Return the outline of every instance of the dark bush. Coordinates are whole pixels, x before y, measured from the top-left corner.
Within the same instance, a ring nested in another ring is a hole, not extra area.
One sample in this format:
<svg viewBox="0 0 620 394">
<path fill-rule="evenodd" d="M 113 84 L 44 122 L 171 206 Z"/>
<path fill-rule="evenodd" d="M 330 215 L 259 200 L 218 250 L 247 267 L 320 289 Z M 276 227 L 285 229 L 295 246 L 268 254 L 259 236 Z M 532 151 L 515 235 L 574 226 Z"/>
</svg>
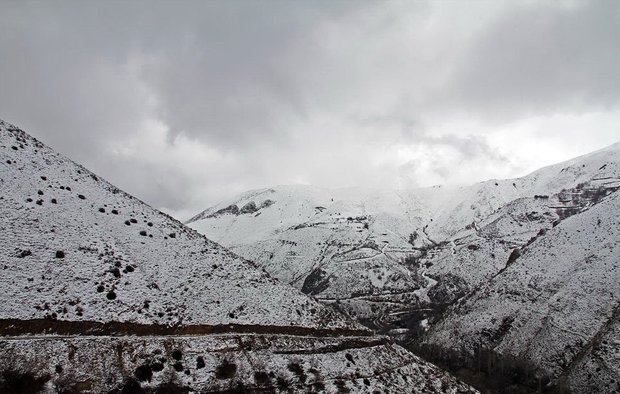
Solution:
<svg viewBox="0 0 620 394">
<path fill-rule="evenodd" d="M 256 212 L 258 209 L 255 202 L 254 201 L 250 201 L 241 208 L 240 213 L 243 214 Z"/>
<path fill-rule="evenodd" d="M 49 376 L 45 376 L 37 377 L 30 372 L 23 372 L 11 370 L 3 370 L 0 376 L 0 392 L 8 394 L 36 394 L 42 392 L 47 381 L 49 380 Z"/>
<path fill-rule="evenodd" d="M 144 230 L 142 230 L 138 233 L 142 236 L 147 236 L 147 232 Z"/>
<path fill-rule="evenodd" d="M 203 357 L 202 356 L 198 356 L 196 360 L 196 367 L 197 369 L 201 369 L 205 367 L 205 362 Z"/>
<path fill-rule="evenodd" d="M 216 367 L 215 372 L 215 377 L 220 380 L 229 379 L 233 378 L 237 372 L 237 368 L 236 364 L 232 363 L 225 359 L 220 365 Z"/>
<path fill-rule="evenodd" d="M 120 270 L 116 267 L 110 270 L 110 271 L 116 278 L 120 278 L 121 276 Z"/>
<path fill-rule="evenodd" d="M 269 376 L 266 372 L 262 371 L 256 371 L 254 374 L 254 381 L 259 385 L 266 385 L 270 384 L 270 380 Z"/>
<path fill-rule="evenodd" d="M 83 200 L 87 198 L 83 195 L 81 194 L 80 194 L 79 193 L 78 198 Z"/>
<path fill-rule="evenodd" d="M 351 390 L 350 389 L 346 387 L 346 382 L 342 380 L 337 380 L 336 379 L 335 384 L 338 389 L 338 393 L 350 393 Z"/>
<path fill-rule="evenodd" d="M 123 386 L 119 389 L 111 391 L 109 394 L 143 394 L 147 392 L 143 389 L 138 381 L 132 378 L 130 378 L 124 382 Z"/>
<path fill-rule="evenodd" d="M 269 207 L 275 203 L 275 201 L 268 199 L 266 200 L 264 200 L 261 204 L 261 208 L 265 208 Z M 324 207 L 323 209 L 325 209 Z"/>
<path fill-rule="evenodd" d="M 178 361 L 182 359 L 182 352 L 180 350 L 176 349 L 171 353 L 172 358 Z"/>
<path fill-rule="evenodd" d="M 206 217 L 210 218 L 213 217 L 217 217 L 226 214 L 230 214 L 239 215 L 239 209 L 236 204 L 235 206 L 234 204 L 219 210 L 212 214 Z"/>
<path fill-rule="evenodd" d="M 289 371 L 293 372 L 298 378 L 301 383 L 302 381 L 302 383 L 306 381 L 307 377 L 302 367 L 297 363 L 289 363 L 287 367 Z"/>
<path fill-rule="evenodd" d="M 414 255 L 410 254 L 411 255 L 408 255 L 402 260 L 403 264 L 409 267 L 416 267 L 420 264 L 419 263 Z"/>
<path fill-rule="evenodd" d="M 150 366 L 148 365 L 142 365 L 135 369 L 134 375 L 138 380 L 143 382 L 146 381 L 150 382 L 152 378 L 153 374 Z"/>
<path fill-rule="evenodd" d="M 290 383 L 285 379 L 281 377 L 277 377 L 276 381 L 276 385 L 278 389 L 283 391 L 288 389 L 290 387 Z"/>
<path fill-rule="evenodd" d="M 22 258 L 32 255 L 31 251 L 29 250 L 23 250 L 19 252 L 17 257 Z"/>
<path fill-rule="evenodd" d="M 66 252 L 58 250 L 60 251 L 56 251 L 55 256 L 57 258 L 63 258 L 65 257 L 65 253 Z"/>
<path fill-rule="evenodd" d="M 156 387 L 152 392 L 154 394 L 182 394 L 189 393 L 191 390 L 187 387 L 183 387 L 173 382 L 165 382 Z"/>
</svg>

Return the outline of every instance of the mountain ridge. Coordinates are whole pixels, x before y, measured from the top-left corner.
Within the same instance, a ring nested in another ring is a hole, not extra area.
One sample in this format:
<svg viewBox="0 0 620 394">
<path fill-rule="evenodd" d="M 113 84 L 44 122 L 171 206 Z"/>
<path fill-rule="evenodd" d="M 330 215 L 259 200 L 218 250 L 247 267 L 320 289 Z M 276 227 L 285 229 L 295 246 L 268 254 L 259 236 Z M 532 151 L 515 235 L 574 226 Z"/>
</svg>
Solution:
<svg viewBox="0 0 620 394">
<path fill-rule="evenodd" d="M 254 264 L 120 190 L 83 167 L 65 158 L 13 125 L 0 121 L 0 254 L 0 286 L 3 296 L 0 306 L 0 392 L 108 392 L 112 393 L 273 392 L 303 391 L 320 392 L 395 390 L 430 392 L 472 392 L 476 391 L 397 345 L 270 276 Z"/>
<path fill-rule="evenodd" d="M 508 315 L 505 326 L 498 328 L 503 318 L 472 325 L 477 316 L 489 316 L 497 305 L 487 293 L 477 297 L 480 308 L 471 307 L 469 299 L 508 275 L 530 258 L 528 252 L 542 242 L 553 242 L 555 253 L 549 257 L 557 267 L 568 270 L 566 258 L 561 261 L 562 243 L 583 241 L 592 247 L 604 238 L 614 246 L 620 236 L 606 233 L 603 219 L 592 214 L 604 209 L 608 216 L 616 218 L 610 201 L 616 201 L 620 183 L 620 142 L 600 150 L 536 170 L 521 178 L 486 181 L 463 187 L 436 187 L 402 191 L 384 190 L 372 192 L 361 188 L 343 193 L 338 189 L 286 186 L 268 188 L 271 203 L 263 208 L 258 198 L 246 193 L 228 200 L 195 217 L 190 226 L 213 237 L 240 255 L 255 261 L 273 275 L 375 330 L 389 335 L 456 373 L 459 365 L 469 365 L 470 375 L 459 375 L 476 384 L 476 373 L 488 374 L 495 391 L 507 383 L 495 369 L 472 372 L 479 363 L 500 363 L 517 376 L 515 390 L 533 390 L 541 384 L 546 390 L 585 389 L 603 393 L 613 379 L 608 373 L 600 380 L 581 376 L 579 370 L 567 371 L 568 365 L 584 365 L 599 370 L 594 355 L 610 360 L 605 366 L 613 374 L 620 370 L 620 352 L 607 342 L 605 350 L 586 350 L 583 344 L 573 343 L 571 351 L 562 352 L 563 341 L 553 342 L 547 353 L 557 355 L 550 361 L 526 349 L 516 360 L 509 345 L 494 351 L 494 342 L 485 340 L 485 334 L 503 343 L 531 340 L 530 333 L 512 328 L 511 323 L 521 315 Z M 596 309 L 597 301 L 582 288 L 573 286 L 555 295 L 568 304 L 586 296 L 582 302 Z M 578 232 L 567 242 L 560 230 L 578 220 L 586 220 L 592 233 L 584 237 Z M 607 280 L 594 265 L 585 265 L 586 272 L 602 285 Z M 548 273 L 550 290 L 559 291 L 553 283 L 563 283 L 558 271 Z M 471 334 L 471 343 L 450 328 L 463 324 Z M 613 299 L 602 297 L 600 301 L 607 313 L 615 307 Z M 519 375 L 524 367 L 540 380 L 527 380 Z M 518 301 L 529 302 L 524 292 L 512 289 Z M 538 279 L 522 273 L 521 286 Z M 468 306 L 463 316 L 456 313 L 460 304 Z M 563 319 L 558 311 L 551 311 L 552 318 Z M 608 336 L 588 331 L 586 337 Z M 611 321 L 609 332 L 613 332 L 617 321 Z M 562 353 L 568 361 L 559 361 Z M 510 289 L 510 281 L 502 286 Z"/>
</svg>

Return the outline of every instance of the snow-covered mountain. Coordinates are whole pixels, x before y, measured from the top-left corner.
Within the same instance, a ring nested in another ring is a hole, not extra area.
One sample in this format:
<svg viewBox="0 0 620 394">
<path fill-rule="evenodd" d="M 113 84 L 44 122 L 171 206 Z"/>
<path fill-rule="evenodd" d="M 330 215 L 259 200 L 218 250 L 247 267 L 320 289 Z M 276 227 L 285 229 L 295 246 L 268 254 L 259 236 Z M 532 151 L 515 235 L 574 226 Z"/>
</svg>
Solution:
<svg viewBox="0 0 620 394">
<path fill-rule="evenodd" d="M 412 354 L 287 285 L 269 276 L 259 266 L 238 256 L 173 219 L 125 193 L 89 171 L 58 154 L 14 126 L 0 121 L 0 294 L 0 392 L 210 392 L 215 391 L 264 392 L 292 391 L 361 392 L 468 392 L 473 390 Z"/>
<path fill-rule="evenodd" d="M 274 276 L 358 319 L 368 326 L 392 334 L 403 340 L 422 337 L 427 350 L 452 352 L 448 358 L 432 357 L 442 362 L 455 357 L 454 349 L 473 353 L 494 344 L 477 338 L 493 328 L 491 305 L 501 310 L 503 302 L 488 298 L 488 305 L 478 299 L 488 297 L 481 290 L 495 283 L 517 267 L 529 250 L 544 242 L 553 243 L 558 250 L 547 256 L 548 278 L 538 290 L 556 294 L 566 272 L 576 273 L 571 265 L 588 257 L 578 253 L 572 263 L 560 251 L 567 242 L 593 249 L 603 240 L 614 245 L 620 243 L 618 235 L 596 225 L 600 220 L 591 213 L 604 209 L 609 217 L 618 218 L 618 210 L 611 209 L 620 183 L 620 143 L 608 148 L 536 171 L 522 178 L 488 181 L 465 187 L 437 187 L 398 191 L 355 189 L 326 189 L 309 186 L 281 186 L 248 192 L 210 208 L 189 220 L 188 224 L 242 256 L 255 261 Z M 573 362 L 581 360 L 588 338 L 617 305 L 613 297 L 597 298 L 595 290 L 584 299 L 583 288 L 571 287 L 563 290 L 564 302 L 581 302 L 585 308 L 596 310 L 600 319 L 586 332 L 581 347 L 575 345 L 565 355 Z M 554 366 L 524 349 L 523 356 L 546 384 L 557 386 L 566 376 L 566 366 L 556 359 Z M 454 306 L 471 299 L 481 306 L 474 309 L 490 318 L 476 326 L 467 319 L 477 319 Z M 559 237 L 562 227 L 578 220 L 588 223 L 588 238 L 582 229 L 571 239 Z M 605 286 L 609 278 L 618 279 L 613 270 L 619 264 L 617 258 L 607 258 L 608 278 L 602 278 L 593 288 Z M 520 287 L 542 280 L 533 270 L 523 269 Z M 459 327 L 469 324 L 467 341 L 450 331 L 457 323 Z M 585 272 L 596 280 L 605 271 L 590 265 L 583 265 Z M 497 348 L 496 357 L 507 356 L 520 345 L 513 339 L 514 348 Z M 522 345 L 532 339 L 532 331 L 515 332 Z M 561 354 L 560 340 L 551 345 L 556 355 Z M 560 321 L 562 316 L 552 309 L 547 313 Z M 601 302 L 606 307 L 596 309 L 591 303 Z M 617 299 L 618 291 L 613 287 L 609 290 Z M 575 378 L 571 377 L 571 387 L 578 387 Z M 620 364 L 616 355 L 614 369 Z"/>
<path fill-rule="evenodd" d="M 517 368 L 529 369 L 531 382 L 545 385 L 550 382 L 570 387 L 573 392 L 617 392 L 620 388 L 620 346 L 617 335 L 620 317 L 620 194 L 612 193 L 597 204 L 577 215 L 567 218 L 522 248 L 519 256 L 508 264 L 489 280 L 451 306 L 425 336 L 423 344 L 432 354 L 437 349 L 461 349 L 461 364 L 473 368 L 481 360 L 491 373 L 499 374 L 500 367 L 506 371 Z M 455 362 L 454 355 L 446 353 L 446 362 Z"/>
</svg>

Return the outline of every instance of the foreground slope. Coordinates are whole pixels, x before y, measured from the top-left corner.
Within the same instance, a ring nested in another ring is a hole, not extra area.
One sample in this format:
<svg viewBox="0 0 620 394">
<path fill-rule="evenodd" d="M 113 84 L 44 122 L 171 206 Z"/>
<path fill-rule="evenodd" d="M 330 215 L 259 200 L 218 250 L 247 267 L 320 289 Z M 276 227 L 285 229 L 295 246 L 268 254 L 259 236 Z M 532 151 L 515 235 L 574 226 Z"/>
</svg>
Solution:
<svg viewBox="0 0 620 394">
<path fill-rule="evenodd" d="M 465 392 L 471 389 L 400 348 L 386 341 L 264 273 L 255 265 L 235 255 L 178 222 L 121 191 L 79 165 L 73 163 L 15 127 L 0 121 L 0 290 L 3 298 L 0 307 L 0 391 L 89 392 L 173 392 L 237 390 L 256 391 L 357 391 Z"/>
</svg>

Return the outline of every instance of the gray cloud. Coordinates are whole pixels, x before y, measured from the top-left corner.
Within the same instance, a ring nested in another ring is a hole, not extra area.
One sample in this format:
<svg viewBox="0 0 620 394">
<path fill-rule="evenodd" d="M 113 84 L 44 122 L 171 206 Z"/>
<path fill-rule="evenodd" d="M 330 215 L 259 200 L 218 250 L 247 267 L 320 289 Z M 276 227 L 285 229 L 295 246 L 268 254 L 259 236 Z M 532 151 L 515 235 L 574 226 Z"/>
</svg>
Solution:
<svg viewBox="0 0 620 394">
<path fill-rule="evenodd" d="M 614 106 L 620 101 L 620 53 L 620 3 L 612 0 L 596 0 L 559 6 L 555 3 L 533 3 L 509 8 L 482 32 L 465 56 L 462 65 L 453 76 L 454 92 L 451 88 L 442 99 L 456 98 L 458 102 L 453 104 L 469 111 L 475 111 L 504 121 L 528 113 L 547 113 L 569 111 L 583 111 Z"/>
<path fill-rule="evenodd" d="M 442 182 L 473 182 L 487 177 L 510 176 L 576 153 L 575 148 L 594 149 L 614 141 L 620 93 L 619 5 L 614 1 L 533 2 L 285 1 L 135 1 L 95 2 L 0 2 L 0 116 L 18 125 L 137 196 L 158 207 L 185 215 L 245 189 L 285 183 L 306 182 L 329 186 L 405 187 Z M 532 131 L 543 126 L 549 137 L 570 134 L 572 141 L 548 142 L 548 158 L 529 155 L 528 144 L 541 143 Z M 566 130 L 567 124 L 579 125 L 583 130 Z"/>
</svg>

